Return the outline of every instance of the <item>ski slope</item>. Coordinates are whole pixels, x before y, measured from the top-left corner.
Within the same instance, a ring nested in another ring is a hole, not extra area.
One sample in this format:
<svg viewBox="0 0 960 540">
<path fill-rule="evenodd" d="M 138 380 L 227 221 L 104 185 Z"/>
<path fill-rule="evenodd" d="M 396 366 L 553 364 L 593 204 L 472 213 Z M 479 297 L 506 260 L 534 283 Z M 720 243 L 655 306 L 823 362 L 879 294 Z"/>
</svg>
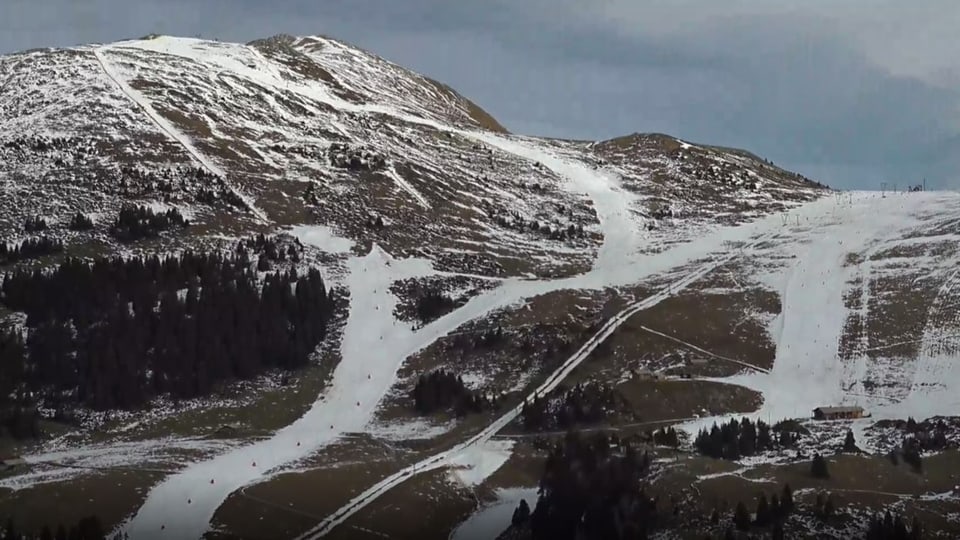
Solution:
<svg viewBox="0 0 960 540">
<path fill-rule="evenodd" d="M 292 424 L 276 432 L 270 439 L 246 445 L 210 459 L 193 464 L 154 487 L 139 510 L 122 528 L 132 538 L 148 538 L 162 530 L 172 538 L 200 538 L 207 530 L 215 511 L 231 493 L 268 475 L 270 471 L 308 456 L 343 433 L 360 431 L 367 424 L 381 397 L 392 386 L 396 371 L 400 366 L 396 359 L 419 344 L 409 326 L 382 315 L 392 313 L 396 300 L 388 290 L 393 281 L 430 274 L 430 263 L 419 259 L 394 260 L 376 246 L 366 257 L 350 259 L 345 283 L 351 292 L 350 310 L 342 346 L 342 360 L 335 369 L 331 386 L 306 414 Z M 398 351 L 397 355 L 375 355 L 370 351 Z"/>
<path fill-rule="evenodd" d="M 563 289 L 592 289 L 633 284 L 645 278 L 669 272 L 680 273 L 670 287 L 632 305 L 609 321 L 592 340 L 572 356 L 536 390 L 540 394 L 554 388 L 627 318 L 691 284 L 740 253 L 729 249 L 732 242 L 754 245 L 782 225 L 778 216 L 769 216 L 748 225 L 720 227 L 693 242 L 676 245 L 658 254 L 637 254 L 643 240 L 642 224 L 631 208 L 637 197 L 620 186 L 619 178 L 610 172 L 595 170 L 531 140 L 457 128 L 375 103 L 350 103 L 334 95 L 322 85 L 286 80 L 275 65 L 269 70 L 249 66 L 271 64 L 247 48 L 213 54 L 189 40 L 160 38 L 115 44 L 115 48 L 141 48 L 215 63 L 268 87 L 280 87 L 343 112 L 382 115 L 461 136 L 544 165 L 565 180 L 565 190 L 585 194 L 592 200 L 605 239 L 590 271 L 570 278 L 545 281 L 507 279 L 496 289 L 476 296 L 459 309 L 414 332 L 408 325 L 395 321 L 391 315 L 396 302 L 387 289 L 396 280 L 436 274 L 427 261 L 414 259 L 396 260 L 377 248 L 362 258 L 349 259 L 347 283 L 350 291 L 350 311 L 338 365 L 329 389 L 302 418 L 266 439 L 237 448 L 212 459 L 195 463 L 157 485 L 122 529 L 132 537 L 163 530 L 173 538 L 200 538 L 208 529 L 213 514 L 231 492 L 269 476 L 279 468 L 304 458 L 347 432 L 362 430 L 368 425 L 381 399 L 389 391 L 404 360 L 467 322 L 535 296 Z M 144 97 L 127 85 L 98 49 L 94 52 L 105 72 L 131 100 L 137 103 L 157 126 L 213 172 L 222 173 L 190 140 L 162 118 Z M 518 415 L 519 406 L 471 439 L 419 465 L 416 473 L 448 465 L 450 460 L 485 442 Z M 362 500 L 357 499 L 323 523 L 328 529 L 348 516 L 396 484 L 408 474 L 403 472 L 373 487 Z M 393 179 L 422 206 L 430 203 L 410 185 Z"/>
<path fill-rule="evenodd" d="M 774 364 L 769 373 L 753 372 L 716 380 L 749 388 L 763 394 L 763 403 L 755 413 L 702 418 L 682 425 L 692 434 L 713 424 L 744 416 L 775 422 L 781 419 L 810 417 L 815 407 L 839 405 L 859 405 L 872 414 L 872 420 L 883 418 L 902 418 L 911 413 L 923 418 L 939 414 L 955 414 L 957 398 L 950 398 L 935 391 L 914 393 L 906 402 L 865 394 L 858 378 L 864 375 L 862 368 L 844 366 L 839 357 L 839 344 L 849 312 L 844 303 L 844 295 L 856 276 L 858 265 L 849 263 L 849 254 L 874 253 L 878 247 L 896 245 L 904 235 L 922 225 L 920 217 L 933 210 L 949 215 L 960 200 L 954 193 L 922 193 L 885 197 L 873 192 L 858 192 L 838 201 L 816 203 L 796 210 L 797 221 L 789 220 L 774 250 L 778 255 L 794 261 L 782 270 L 764 278 L 768 286 L 779 293 L 782 311 L 772 322 L 769 330 L 776 347 Z M 923 380 L 923 370 L 928 368 L 939 377 L 945 374 L 933 366 L 941 365 L 925 343 L 915 365 L 922 371 L 917 380 Z M 960 371 L 956 371 L 949 386 L 954 392 L 960 379 Z"/>
<path fill-rule="evenodd" d="M 412 132 L 437 130 L 492 147 L 522 159 L 509 162 L 520 171 L 530 161 L 542 164 L 561 179 L 560 190 L 588 197 L 596 211 L 603 240 L 589 272 L 558 280 L 497 279 L 500 287 L 476 296 L 459 309 L 416 331 L 392 318 L 395 301 L 388 286 L 407 277 L 446 275 L 420 259 L 395 260 L 377 247 L 363 257 L 349 259 L 345 284 L 351 291 L 349 320 L 342 348 L 342 358 L 329 389 L 304 416 L 267 439 L 226 450 L 214 458 L 195 462 L 157 485 L 124 527 L 134 538 L 163 530 L 170 537 L 201 537 L 208 528 L 211 516 L 232 491 L 269 477 L 282 467 L 310 456 L 345 433 L 369 429 L 370 420 L 406 358 L 468 322 L 536 296 L 563 289 L 597 289 L 630 285 L 654 277 L 666 277 L 673 284 L 651 297 L 627 307 L 537 389 L 543 393 L 553 388 L 625 319 L 704 277 L 731 257 L 753 257 L 764 239 L 784 227 L 780 214 L 766 217 L 744 226 L 715 226 L 691 241 L 652 254 L 639 208 L 639 195 L 624 187 L 616 172 L 592 167 L 570 156 L 563 145 L 465 128 L 464 113 L 437 115 L 432 102 L 412 90 L 378 83 L 397 80 L 388 67 L 318 37 L 325 47 L 306 52 L 329 70 L 334 82 L 296 75 L 287 64 L 266 58 L 257 47 L 162 36 L 90 49 L 97 65 L 86 55 L 100 100 L 107 88 L 118 103 L 137 106 L 129 115 L 137 120 L 138 133 L 163 133 L 211 173 L 226 177 L 218 162 L 201 150 L 210 144 L 179 129 L 162 114 L 179 104 L 149 90 L 137 91 L 140 82 L 177 82 L 172 86 L 190 96 L 215 96 L 211 99 L 184 100 L 188 112 L 211 117 L 208 127 L 215 133 L 226 133 L 230 119 L 253 133 L 245 141 L 257 140 L 275 126 L 280 140 L 324 147 L 324 133 L 303 137 L 312 130 L 296 124 L 330 128 L 350 138 L 361 139 L 376 131 L 362 131 L 358 126 L 383 116 L 432 129 L 403 128 Z M 513 419 L 506 415 L 475 437 L 422 466 L 433 468 L 470 463 L 497 430 Z M 302 240 L 330 252 L 347 253 L 353 245 L 316 226 L 293 229 Z M 390 167 L 385 174 L 421 208 L 441 207 L 441 199 L 421 183 L 420 190 Z M 803 304 L 804 272 L 829 272 L 831 261 L 800 270 L 782 289 L 791 296 L 791 310 Z M 272 112 L 241 122 L 252 108 L 240 101 L 238 113 L 217 105 L 248 94 L 263 96 L 264 108 Z M 389 99 L 347 101 L 334 91 L 341 86 L 377 97 L 389 93 Z M 801 337 L 814 328 L 800 328 L 784 348 L 785 356 L 800 358 Z M 819 201 L 797 211 L 798 217 L 827 215 L 834 207 Z M 255 144 L 250 149 L 272 166 L 283 170 L 284 161 L 267 157 Z M 258 218 L 268 220 L 248 197 L 231 187 Z M 494 186 L 506 201 L 523 201 L 514 192 Z M 301 116 L 278 104 L 286 100 L 307 112 Z M 831 301 L 834 292 L 826 291 L 818 299 Z M 921 375 L 916 386 L 921 389 L 929 376 Z M 169 62 L 173 56 L 194 62 Z M 730 250 L 733 244 L 743 245 L 736 254 Z M 151 63 L 167 67 L 153 72 Z M 426 169 L 444 165 L 430 161 Z M 385 491 L 398 483 L 383 483 Z M 834 374 L 823 371 L 824 381 Z M 411 203 L 410 212 L 421 210 Z"/>
<path fill-rule="evenodd" d="M 549 284 L 517 280 L 473 299 L 460 309 L 413 333 L 408 325 L 394 321 L 392 314 L 396 300 L 389 292 L 390 285 L 397 280 L 434 274 L 429 262 L 417 259 L 395 260 L 375 247 L 365 258 L 351 259 L 347 284 L 351 292 L 350 311 L 338 366 L 330 388 L 303 417 L 265 441 L 260 441 L 188 467 L 152 489 L 145 502 L 122 529 L 132 537 L 161 530 L 180 538 L 199 538 L 205 533 L 216 510 L 233 491 L 263 478 L 271 470 L 306 457 L 345 432 L 360 431 L 370 422 L 378 404 L 393 384 L 397 372 L 405 359 L 466 322 L 552 288 Z M 304 241 L 318 240 L 320 249 L 328 249 L 332 241 L 328 235 L 304 235 Z M 550 157 L 542 153 L 534 153 L 539 157 Z"/>
<path fill-rule="evenodd" d="M 774 420 L 807 416 L 818 406 L 863 400 L 843 392 L 843 372 L 837 353 L 846 317 L 843 295 L 855 269 L 847 263 L 849 254 L 864 251 L 874 243 L 896 239 L 919 224 L 916 216 L 931 203 L 931 197 L 895 198 L 882 199 L 873 193 L 857 193 L 846 203 L 825 199 L 802 207 L 791 215 L 799 225 L 792 228 L 786 225 L 793 220 L 783 220 L 780 230 L 770 229 L 739 250 L 731 250 L 697 266 L 683 277 L 650 297 L 630 305 L 612 318 L 587 342 L 526 398 L 531 399 L 549 392 L 619 326 L 633 315 L 660 302 L 673 291 L 680 291 L 743 253 L 748 253 L 784 232 L 805 235 L 804 240 L 787 244 L 796 261 L 780 278 L 782 313 L 773 323 L 777 351 L 773 370 L 751 369 L 750 373 L 722 380 L 757 390 L 764 397 L 763 406 L 752 417 Z M 473 448 L 484 443 L 519 416 L 523 405 L 518 405 L 467 441 L 429 457 L 382 480 L 354 498 L 315 527 L 297 538 L 301 540 L 320 538 L 390 490 L 416 475 L 464 461 Z M 694 432 L 728 416 L 701 419 L 684 424 L 684 429 Z M 946 415 L 953 404 L 940 398 L 938 411 Z M 955 195 L 939 199 L 955 204 L 960 201 Z M 926 401 L 942 393 L 942 389 L 925 395 Z M 903 412 L 898 410 L 892 417 L 903 417 Z"/>
<path fill-rule="evenodd" d="M 594 269 L 613 268 L 618 266 L 623 259 L 632 253 L 621 250 L 637 248 L 639 239 L 639 231 L 642 225 L 640 218 L 632 215 L 631 205 L 636 199 L 636 195 L 622 188 L 618 176 L 602 170 L 594 170 L 583 163 L 561 158 L 552 153 L 548 153 L 521 139 L 509 139 L 489 133 L 477 132 L 460 132 L 464 135 L 517 156 L 541 163 L 565 179 L 570 190 L 587 194 L 594 203 L 605 238 L 594 264 Z"/>
<path fill-rule="evenodd" d="M 318 525 L 300 536 L 298 540 L 319 538 L 393 488 L 416 475 L 464 460 L 465 454 L 472 452 L 475 447 L 484 444 L 519 416 L 523 408 L 522 402 L 466 441 L 448 450 L 440 452 L 387 477 L 353 499 Z M 683 277 L 651 296 L 629 305 L 605 323 L 594 335 L 526 397 L 525 401 L 545 395 L 555 388 L 605 340 L 633 315 L 656 305 L 676 292 L 681 291 L 720 266 L 734 259 L 740 253 L 734 249 L 697 266 Z M 770 238 L 768 234 L 755 239 L 754 244 L 758 244 Z"/>
<path fill-rule="evenodd" d="M 304 416 L 269 439 L 247 445 L 210 460 L 197 463 L 159 484 L 123 529 L 130 534 L 160 531 L 161 526 L 183 538 L 199 538 L 206 532 L 214 512 L 232 491 L 262 479 L 273 469 L 302 459 L 346 432 L 361 430 L 369 423 L 381 398 L 387 393 L 403 360 L 466 323 L 529 298 L 558 290 L 625 285 L 711 257 L 661 292 L 633 305 L 603 326 L 600 333 L 543 383 L 537 392 L 548 392 L 592 352 L 594 348 L 632 314 L 648 308 L 707 274 L 739 253 L 728 249 L 729 242 L 743 242 L 780 224 L 779 218 L 767 218 L 745 227 L 724 227 L 695 243 L 678 245 L 662 253 L 632 256 L 640 240 L 637 223 L 630 220 L 628 209 L 607 175 L 576 165 L 532 144 L 486 134 L 460 133 L 554 167 L 570 181 L 572 188 L 588 189 L 597 196 L 595 205 L 603 220 L 605 238 L 601 256 L 590 272 L 571 278 L 547 281 L 505 279 L 500 287 L 475 297 L 459 309 L 413 333 L 407 325 L 395 321 L 391 315 L 396 301 L 388 292 L 389 285 L 396 280 L 433 274 L 428 261 L 414 259 L 394 260 L 377 248 L 365 257 L 351 260 L 347 282 L 351 294 L 350 311 L 340 359 L 331 387 Z M 487 440 L 520 413 L 518 407 L 469 441 L 425 464 L 418 472 L 447 465 L 447 458 Z M 397 483 L 384 483 L 388 489 Z"/>
</svg>

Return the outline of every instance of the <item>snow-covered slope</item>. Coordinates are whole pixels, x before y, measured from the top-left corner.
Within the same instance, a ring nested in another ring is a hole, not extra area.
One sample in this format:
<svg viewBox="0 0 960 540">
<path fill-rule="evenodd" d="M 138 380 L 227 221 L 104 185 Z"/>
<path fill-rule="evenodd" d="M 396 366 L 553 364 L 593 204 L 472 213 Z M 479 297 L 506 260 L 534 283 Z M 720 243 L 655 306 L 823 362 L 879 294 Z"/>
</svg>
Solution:
<svg viewBox="0 0 960 540">
<path fill-rule="evenodd" d="M 577 175 L 566 177 L 514 147 L 523 139 L 510 137 L 495 145 L 484 139 L 504 129 L 477 106 L 441 84 L 330 38 L 283 36 L 241 44 L 151 35 L 144 39 L 66 49 L 34 51 L 1 58 L 5 84 L 0 89 L 0 178 L 7 187 L 0 196 L 0 234 L 14 234 L 28 213 L 62 221 L 75 211 L 112 214 L 123 201 L 165 200 L 196 206 L 197 221 L 210 233 L 318 222 L 334 227 L 342 235 L 362 243 L 372 239 L 396 256 L 414 255 L 434 259 L 440 268 L 501 276 L 574 274 L 589 268 L 603 239 L 599 220 L 641 221 L 645 226 L 635 233 L 664 240 L 656 228 L 694 233 L 703 223 L 745 219 L 782 208 L 784 201 L 803 201 L 817 196 L 818 186 L 804 181 L 785 182 L 783 172 L 731 152 L 710 150 L 711 161 L 694 162 L 685 154 L 664 150 L 648 151 L 629 163 L 618 156 L 634 152 L 616 141 L 592 145 L 530 139 L 526 142 L 545 145 L 586 171 L 610 161 L 609 179 L 616 188 L 611 197 L 629 196 L 616 216 L 597 216 L 592 199 L 597 189 Z M 724 166 L 724 174 L 751 180 L 737 183 L 718 177 L 697 182 L 697 190 L 681 181 L 691 174 L 706 177 L 717 162 Z M 696 213 L 678 211 L 694 199 L 704 200 Z M 660 169 L 687 171 L 666 183 Z M 94 232 L 76 240 L 108 240 Z M 662 210 L 675 202 L 677 214 Z"/>
<path fill-rule="evenodd" d="M 552 390 L 629 317 L 658 304 L 741 255 L 731 243 L 756 247 L 783 226 L 781 212 L 791 209 L 818 215 L 831 207 L 821 187 L 742 152 L 693 145 L 665 136 L 635 136 L 596 144 L 512 136 L 475 105 L 443 85 L 329 38 L 281 36 L 244 45 L 152 35 L 145 39 L 59 50 L 41 50 L 0 58 L 0 236 L 19 236 L 25 216 L 45 215 L 74 252 L 118 250 L 103 226 L 126 201 L 186 207 L 196 223 L 184 235 L 164 237 L 174 248 L 215 237 L 285 229 L 318 249 L 344 258 L 351 305 L 337 365 L 329 387 L 298 420 L 270 434 L 187 465 L 157 484 L 123 527 L 134 538 L 148 538 L 162 530 L 169 537 L 197 538 L 204 534 L 220 505 L 236 490 L 267 479 L 350 432 L 365 431 L 408 358 L 470 322 L 544 294 L 563 290 L 626 287 L 667 274 L 669 285 L 644 294 L 602 325 L 593 339 L 547 374 L 538 391 Z M 483 278 L 495 285 L 452 312 L 418 329 L 395 319 L 393 283 L 426 276 Z M 489 426 L 426 460 L 416 472 L 451 465 L 475 466 L 483 444 L 518 415 L 513 408 Z M 321 534 L 406 478 L 407 468 L 368 489 L 312 532 Z M 68 232 L 63 224 L 77 211 L 103 216 L 92 232 Z M 800 306 L 837 298 L 833 288 L 806 299 L 794 292 L 806 282 L 799 278 L 785 289 Z M 843 255 L 837 248 L 810 269 L 825 272 Z M 809 325 L 796 329 L 795 340 L 806 338 Z"/>
</svg>

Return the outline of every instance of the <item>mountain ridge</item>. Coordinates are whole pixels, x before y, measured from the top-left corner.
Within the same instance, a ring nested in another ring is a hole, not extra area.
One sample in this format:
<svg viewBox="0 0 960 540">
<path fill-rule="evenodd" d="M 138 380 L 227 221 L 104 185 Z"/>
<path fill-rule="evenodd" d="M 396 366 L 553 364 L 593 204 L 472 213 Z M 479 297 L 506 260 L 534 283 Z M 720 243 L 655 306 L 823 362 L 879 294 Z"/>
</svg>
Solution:
<svg viewBox="0 0 960 540">
<path fill-rule="evenodd" d="M 615 140 L 584 143 L 510 135 L 478 106 L 446 86 L 370 54 L 329 38 L 281 36 L 241 44 L 165 36 L 2 57 L 5 85 L 0 91 L 0 125 L 9 133 L 72 138 L 59 161 L 100 170 L 87 181 L 96 184 L 115 182 L 120 167 L 135 166 L 143 175 L 175 176 L 170 167 L 202 167 L 219 183 L 213 186 L 185 177 L 163 199 L 189 208 L 205 232 L 228 234 L 253 227 L 287 226 L 315 220 L 355 240 L 372 236 L 392 254 L 412 253 L 412 246 L 438 246 L 453 269 L 476 264 L 488 275 L 544 274 L 567 275 L 583 270 L 583 255 L 598 247 L 596 221 L 586 199 L 550 170 L 479 140 L 474 131 L 551 148 L 565 159 L 595 165 L 610 160 L 634 200 L 629 211 L 659 227 L 663 217 L 686 215 L 690 224 L 713 217 L 693 215 L 694 201 L 716 204 L 721 219 L 750 219 L 788 203 L 818 196 L 819 186 L 756 161 L 682 143 L 641 148 L 624 156 Z M 36 155 L 21 168 L 9 151 L 6 160 L 13 176 L 35 175 L 79 187 L 76 177 L 64 177 Z M 82 190 L 92 204 L 58 203 L 80 212 L 118 207 L 117 201 L 96 190 Z M 51 202 L 44 198 L 17 205 L 42 209 Z M 389 226 L 373 232 L 363 224 L 380 220 Z M 130 199 L 157 197 L 126 188 Z M 247 211 L 239 213 L 219 202 L 232 200 Z M 5 224 L 8 231 L 28 216 L 19 215 Z M 75 147 L 84 144 L 93 149 L 78 157 Z M 541 264 L 522 263 L 530 255 Z"/>
<path fill-rule="evenodd" d="M 960 318 L 953 297 L 958 240 L 955 194 L 840 194 L 745 151 L 692 143 L 668 135 L 636 133 L 603 141 L 571 141 L 487 130 L 467 99 L 397 65 L 329 38 L 284 36 L 244 44 L 159 36 L 0 59 L 0 236 L 31 241 L 4 253 L 4 269 L 22 270 L 19 281 L 44 279 L 39 270 L 68 257 L 138 256 L 129 264 L 148 287 L 165 266 L 158 257 L 197 251 L 242 267 L 243 291 L 231 283 L 236 270 L 216 271 L 226 283 L 206 298 L 173 264 L 165 301 L 134 297 L 138 328 L 149 334 L 154 303 L 166 314 L 199 300 L 272 298 L 262 319 L 279 322 L 285 309 L 329 293 L 329 331 L 316 349 L 280 324 L 269 325 L 270 343 L 294 342 L 296 370 L 244 372 L 242 395 L 227 369 L 237 357 L 263 369 L 281 348 L 260 347 L 263 358 L 231 353 L 265 332 L 249 317 L 222 317 L 226 310 L 204 310 L 222 340 L 172 338 L 174 344 L 204 345 L 180 375 L 226 386 L 226 391 L 173 402 L 142 382 L 177 354 L 156 359 L 157 349 L 115 356 L 128 391 L 139 389 L 149 408 L 110 411 L 22 452 L 30 469 L 0 478 L 0 508 L 32 515 L 30 527 L 45 525 L 43 481 L 84 492 L 72 512 L 113 501 L 105 522 L 135 538 L 228 536 L 312 538 L 369 529 L 410 538 L 410 518 L 427 538 L 444 537 L 478 503 L 475 486 L 530 485 L 530 468 L 545 459 L 538 437 L 563 436 L 572 418 L 641 432 L 664 423 L 692 435 L 734 415 L 795 422 L 806 433 L 797 451 L 824 451 L 850 431 L 872 455 L 844 461 L 880 470 L 899 432 L 863 417 L 847 424 L 806 420 L 813 407 L 857 403 L 884 421 L 949 413 L 959 372 L 942 347 Z M 700 456 L 673 432 L 669 450 L 651 441 L 656 493 L 690 502 L 675 525 L 700 533 L 716 500 L 741 497 L 748 472 L 795 483 L 798 501 L 809 508 L 820 481 L 799 475 L 784 447 L 735 465 Z M 72 362 L 70 321 L 43 321 L 21 316 L 5 291 L 0 318 L 33 337 L 55 330 L 68 343 L 49 358 Z M 123 335 L 127 301 L 105 290 L 113 319 L 86 316 L 87 332 L 105 320 L 116 335 Z M 879 474 L 845 474 L 835 458 L 833 485 L 853 492 Z M 938 498 L 951 478 L 933 473 L 934 482 L 888 488 Z M 461 403 L 428 417 L 409 406 L 416 389 L 442 409 L 447 397 Z M 131 467 L 150 467 L 142 484 L 112 481 Z M 106 398 L 117 378 L 89 369 Z M 83 467 L 96 468 L 111 488 L 92 487 Z M 314 292 L 288 285 L 314 270 Z M 441 389 L 420 376 L 441 370 L 457 375 L 437 378 Z M 674 489 L 696 482 L 707 496 Z M 452 503 L 451 515 L 420 513 Z"/>
</svg>

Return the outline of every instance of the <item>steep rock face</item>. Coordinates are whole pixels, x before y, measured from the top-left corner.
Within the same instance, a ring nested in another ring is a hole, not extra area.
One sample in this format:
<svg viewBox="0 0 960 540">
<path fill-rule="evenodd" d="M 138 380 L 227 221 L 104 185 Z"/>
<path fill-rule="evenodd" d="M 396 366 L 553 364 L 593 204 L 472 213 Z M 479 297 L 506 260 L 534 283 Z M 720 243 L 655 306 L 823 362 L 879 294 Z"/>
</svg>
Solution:
<svg viewBox="0 0 960 540">
<path fill-rule="evenodd" d="M 652 236 L 662 224 L 695 230 L 698 223 L 749 219 L 790 202 L 818 197 L 819 187 L 739 152 L 690 145 L 666 136 L 636 136 L 592 144 L 514 137 L 484 111 L 448 87 L 375 56 L 330 38 L 280 36 L 243 44 L 149 35 L 144 39 L 66 49 L 36 50 L 0 58 L 0 176 L 6 187 L 0 195 L 0 234 L 8 238 L 22 234 L 22 223 L 32 215 L 44 216 L 59 231 L 75 213 L 92 214 L 107 223 L 125 202 L 174 205 L 188 210 L 197 226 L 186 236 L 168 239 L 172 245 L 189 244 L 204 236 L 247 233 L 306 223 L 322 223 L 363 246 L 376 243 L 398 257 L 415 254 L 433 259 L 439 267 L 490 275 L 569 275 L 584 271 L 596 258 L 603 239 L 589 187 L 572 177 L 590 166 L 608 168 L 610 185 L 593 187 L 625 195 L 629 221 Z M 114 249 L 101 227 L 72 235 L 66 249 Z M 564 167 L 547 166 L 516 148 L 519 143 L 556 155 Z"/>
</svg>

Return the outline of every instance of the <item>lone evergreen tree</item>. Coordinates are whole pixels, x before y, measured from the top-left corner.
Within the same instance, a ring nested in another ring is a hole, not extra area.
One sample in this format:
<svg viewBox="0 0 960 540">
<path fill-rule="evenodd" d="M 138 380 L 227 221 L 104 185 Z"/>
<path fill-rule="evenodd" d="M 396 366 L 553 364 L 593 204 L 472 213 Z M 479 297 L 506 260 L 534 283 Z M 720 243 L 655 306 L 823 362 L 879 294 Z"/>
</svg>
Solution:
<svg viewBox="0 0 960 540">
<path fill-rule="evenodd" d="M 19 540 L 19 535 L 17 534 L 13 519 L 12 518 L 8 518 L 5 525 L 4 532 L 3 540 Z"/>
<path fill-rule="evenodd" d="M 910 534 L 910 540 L 920 540 L 922 537 L 922 526 L 920 521 L 918 517 L 914 516 L 911 527 Z"/>
<path fill-rule="evenodd" d="M 787 514 L 793 510 L 794 502 L 793 503 L 792 491 L 789 484 L 785 484 L 780 498 L 780 505 L 783 510 L 784 514 Z"/>
<path fill-rule="evenodd" d="M 736 506 L 733 520 L 737 530 L 743 531 L 747 531 L 750 529 L 751 519 L 750 513 L 744 503 L 741 500 Z"/>
<path fill-rule="evenodd" d="M 905 539 L 909 537 L 909 532 L 902 518 L 902 516 L 898 515 L 895 521 L 894 528 L 894 538 L 901 539 Z"/>
<path fill-rule="evenodd" d="M 766 526 L 770 520 L 770 510 L 767 498 L 765 494 L 761 492 L 757 505 L 755 523 L 759 526 Z"/>
<path fill-rule="evenodd" d="M 914 471 L 918 473 L 922 472 L 922 459 L 919 450 L 915 446 L 911 446 L 903 450 L 903 459 L 906 463 L 910 464 Z"/>
<path fill-rule="evenodd" d="M 88 216 L 82 213 L 78 212 L 71 219 L 69 226 L 70 229 L 76 231 L 82 231 L 92 229 L 94 226 L 92 219 Z"/>
<path fill-rule="evenodd" d="M 512 525 L 517 526 L 525 522 L 529 519 L 530 515 L 530 509 L 525 499 L 522 499 L 517 507 L 514 512 L 511 521 Z"/>
<path fill-rule="evenodd" d="M 770 509 L 769 511 L 771 519 L 779 519 L 779 517 L 783 515 L 782 507 L 779 495 L 775 493 L 771 495 L 770 502 Z"/>
<path fill-rule="evenodd" d="M 843 451 L 848 453 L 857 452 L 858 450 L 852 430 L 848 430 L 846 434 L 845 439 L 843 445 Z"/>
<path fill-rule="evenodd" d="M 827 479 L 830 477 L 826 460 L 818 453 L 814 455 L 811 466 L 811 475 L 816 478 Z"/>
<path fill-rule="evenodd" d="M 823 508 L 823 515 L 824 519 L 828 519 L 832 517 L 835 513 L 835 504 L 833 499 L 832 494 L 828 494 L 825 502 Z"/>
</svg>

